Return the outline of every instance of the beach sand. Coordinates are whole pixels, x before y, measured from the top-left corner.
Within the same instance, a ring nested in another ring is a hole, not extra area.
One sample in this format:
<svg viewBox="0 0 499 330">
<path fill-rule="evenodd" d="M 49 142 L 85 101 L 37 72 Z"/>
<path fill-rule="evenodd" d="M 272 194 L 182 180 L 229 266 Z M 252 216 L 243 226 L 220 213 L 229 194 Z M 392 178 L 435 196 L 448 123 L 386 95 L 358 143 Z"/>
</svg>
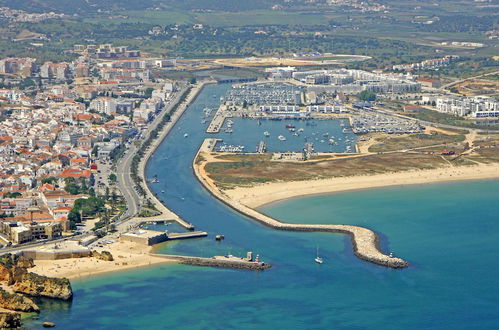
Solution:
<svg viewBox="0 0 499 330">
<path fill-rule="evenodd" d="M 114 261 L 107 261 L 99 260 L 93 257 L 77 258 L 54 260 L 35 260 L 35 267 L 28 271 L 52 277 L 66 277 L 70 279 L 74 279 L 106 273 L 153 265 L 163 263 L 172 263 L 176 261 L 149 255 L 153 247 L 127 242 L 116 242 L 101 248 L 94 249 L 99 252 L 104 251 L 108 251 L 113 255 Z"/>
<path fill-rule="evenodd" d="M 250 187 L 241 187 L 224 191 L 225 195 L 234 200 L 251 208 L 255 208 L 273 202 L 289 198 L 307 195 L 330 193 L 353 190 L 392 186 L 432 183 L 454 181 L 486 179 L 499 178 L 499 164 L 451 167 L 426 170 L 419 170 L 373 175 L 369 175 L 346 177 L 340 177 L 327 179 L 270 183 L 263 184 Z M 201 174 L 206 179 L 206 172 Z M 204 165 L 200 171 L 204 172 Z"/>
</svg>

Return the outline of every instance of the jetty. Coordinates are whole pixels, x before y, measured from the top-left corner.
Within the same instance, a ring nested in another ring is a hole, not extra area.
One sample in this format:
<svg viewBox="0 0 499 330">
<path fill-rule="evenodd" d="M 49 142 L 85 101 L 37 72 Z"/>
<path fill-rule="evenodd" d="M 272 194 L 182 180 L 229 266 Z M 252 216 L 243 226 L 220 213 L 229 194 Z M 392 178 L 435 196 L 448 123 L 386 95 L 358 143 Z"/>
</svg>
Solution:
<svg viewBox="0 0 499 330">
<path fill-rule="evenodd" d="M 388 255 L 381 252 L 379 246 L 379 236 L 373 231 L 363 227 L 348 225 L 307 224 L 296 224 L 284 223 L 261 213 L 241 203 L 230 198 L 217 188 L 213 181 L 205 174 L 204 170 L 205 162 L 199 164 L 193 163 L 193 170 L 197 178 L 208 191 L 225 204 L 239 212 L 273 229 L 291 231 L 326 232 L 346 234 L 350 236 L 352 242 L 355 255 L 361 259 L 383 266 L 394 268 L 404 268 L 409 266 L 408 262 L 400 258 Z M 196 155 L 195 159 L 199 158 Z"/>
<path fill-rule="evenodd" d="M 259 271 L 271 268 L 272 265 L 264 262 L 249 260 L 246 258 L 240 258 L 228 255 L 229 256 L 215 256 L 211 258 L 188 256 L 175 255 L 157 254 L 149 254 L 156 257 L 166 258 L 170 260 L 175 260 L 182 264 L 189 265 L 204 266 L 215 267 L 230 268 L 241 269 L 254 270 Z"/>
<path fill-rule="evenodd" d="M 224 123 L 227 116 L 224 109 L 224 105 L 221 105 L 218 109 L 211 122 L 206 130 L 206 133 L 212 133 L 210 134 L 219 133 Z"/>
<path fill-rule="evenodd" d="M 207 232 L 199 231 L 195 231 L 195 232 L 175 233 L 167 233 L 167 240 L 177 240 L 182 239 L 197 238 L 209 236 Z"/>
</svg>

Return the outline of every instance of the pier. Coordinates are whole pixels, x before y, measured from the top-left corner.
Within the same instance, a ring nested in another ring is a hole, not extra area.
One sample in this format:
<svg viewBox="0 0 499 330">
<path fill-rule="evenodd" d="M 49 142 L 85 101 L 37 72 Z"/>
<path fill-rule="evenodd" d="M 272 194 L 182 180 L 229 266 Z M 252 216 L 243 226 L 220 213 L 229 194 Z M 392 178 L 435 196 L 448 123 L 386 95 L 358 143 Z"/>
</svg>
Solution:
<svg viewBox="0 0 499 330">
<path fill-rule="evenodd" d="M 262 262 L 251 261 L 243 258 L 239 258 L 231 256 L 215 256 L 211 258 L 198 257 L 188 256 L 172 255 L 160 254 L 149 254 L 153 256 L 164 258 L 172 260 L 177 260 L 180 264 L 202 266 L 217 267 L 228 268 L 243 269 L 261 271 L 272 267 L 273 265 Z"/>
<path fill-rule="evenodd" d="M 266 152 L 267 150 L 267 146 L 265 142 L 264 141 L 260 141 L 257 147 L 257 153 L 262 154 Z"/>
<path fill-rule="evenodd" d="M 221 105 L 214 116 L 214 117 L 210 123 L 206 131 L 206 133 L 212 133 L 210 134 L 219 133 L 221 128 L 222 128 L 226 118 L 227 117 L 224 108 L 223 110 L 224 105 Z"/>
<path fill-rule="evenodd" d="M 194 231 L 196 232 L 176 233 L 167 233 L 167 240 L 176 240 L 183 239 L 196 238 L 209 236 L 207 232 L 199 231 Z"/>
<path fill-rule="evenodd" d="M 208 138 L 204 140 L 200 148 L 201 151 L 204 152 L 213 152 L 215 147 L 217 143 L 223 141 L 222 139 L 210 138 Z"/>
</svg>

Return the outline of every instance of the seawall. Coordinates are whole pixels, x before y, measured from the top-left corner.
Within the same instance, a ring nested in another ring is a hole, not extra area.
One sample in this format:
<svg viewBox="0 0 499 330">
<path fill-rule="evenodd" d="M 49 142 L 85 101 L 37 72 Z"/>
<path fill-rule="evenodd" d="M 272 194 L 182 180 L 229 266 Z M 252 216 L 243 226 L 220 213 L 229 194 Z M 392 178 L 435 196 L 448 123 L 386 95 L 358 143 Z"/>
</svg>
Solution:
<svg viewBox="0 0 499 330">
<path fill-rule="evenodd" d="M 174 220 L 185 228 L 192 230 L 194 226 L 177 215 L 166 207 L 152 192 L 147 181 L 145 172 L 148 162 L 156 150 L 167 136 L 189 106 L 196 98 L 202 89 L 209 84 L 215 84 L 217 81 L 205 81 L 200 83 L 190 90 L 185 100 L 181 103 L 179 105 L 177 109 L 171 116 L 170 120 L 163 128 L 156 138 L 151 144 L 145 153 L 144 156 L 139 163 L 139 167 L 138 174 L 144 179 L 143 187 L 146 193 L 147 198 L 151 199 L 155 206 L 162 214 L 159 216 L 144 218 L 142 219 L 147 221 L 155 219 L 163 219 L 165 218 Z"/>
<path fill-rule="evenodd" d="M 204 170 L 205 162 L 196 165 L 196 160 L 201 150 L 200 148 L 194 159 L 192 167 L 195 175 L 198 180 L 211 194 L 224 203 L 239 212 L 267 226 L 278 230 L 320 232 L 328 232 L 346 234 L 350 236 L 353 246 L 354 254 L 361 259 L 380 265 L 393 268 L 404 268 L 409 266 L 409 263 L 401 258 L 391 257 L 381 252 L 379 246 L 379 239 L 377 234 L 373 231 L 369 229 L 357 226 L 347 225 L 331 225 L 309 224 L 294 224 L 284 223 L 261 213 L 242 204 L 230 198 L 220 190 L 206 174 Z"/>
</svg>

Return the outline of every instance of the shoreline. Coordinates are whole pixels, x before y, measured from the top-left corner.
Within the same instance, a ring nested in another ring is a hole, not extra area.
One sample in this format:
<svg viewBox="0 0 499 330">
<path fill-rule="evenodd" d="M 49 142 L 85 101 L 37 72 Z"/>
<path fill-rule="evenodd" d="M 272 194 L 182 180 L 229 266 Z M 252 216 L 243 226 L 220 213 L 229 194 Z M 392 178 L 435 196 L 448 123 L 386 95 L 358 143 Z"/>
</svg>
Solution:
<svg viewBox="0 0 499 330">
<path fill-rule="evenodd" d="M 223 191 L 217 188 L 213 181 L 209 178 L 203 167 L 207 164 L 206 160 L 197 164 L 197 159 L 208 143 L 206 139 L 196 154 L 192 162 L 193 171 L 195 176 L 204 188 L 214 197 L 231 208 L 255 221 L 273 229 L 287 231 L 326 232 L 346 234 L 350 236 L 353 247 L 354 254 L 359 258 L 378 265 L 393 268 L 405 268 L 409 266 L 409 263 L 403 259 L 386 255 L 380 250 L 379 237 L 375 232 L 367 228 L 350 225 L 296 224 L 286 223 L 270 217 L 230 197 Z"/>
<path fill-rule="evenodd" d="M 34 260 L 35 266 L 28 271 L 38 273 L 38 274 L 51 277 L 65 277 L 71 280 L 75 280 L 84 279 L 95 276 L 161 264 L 179 263 L 175 260 L 151 255 L 154 251 L 154 247 L 141 245 L 127 242 L 116 242 L 103 248 L 96 249 L 97 252 L 108 251 L 113 255 L 114 261 L 108 261 L 100 260 L 94 257 L 73 258 L 52 260 Z"/>
<path fill-rule="evenodd" d="M 499 164 L 478 165 L 454 167 L 447 167 L 435 169 L 409 171 L 371 175 L 329 178 L 329 179 L 295 181 L 267 183 L 250 187 L 241 187 L 223 191 L 226 195 L 235 200 L 252 208 L 258 208 L 289 199 L 309 196 L 329 194 L 351 191 L 411 185 L 465 181 L 499 179 Z"/>
</svg>

